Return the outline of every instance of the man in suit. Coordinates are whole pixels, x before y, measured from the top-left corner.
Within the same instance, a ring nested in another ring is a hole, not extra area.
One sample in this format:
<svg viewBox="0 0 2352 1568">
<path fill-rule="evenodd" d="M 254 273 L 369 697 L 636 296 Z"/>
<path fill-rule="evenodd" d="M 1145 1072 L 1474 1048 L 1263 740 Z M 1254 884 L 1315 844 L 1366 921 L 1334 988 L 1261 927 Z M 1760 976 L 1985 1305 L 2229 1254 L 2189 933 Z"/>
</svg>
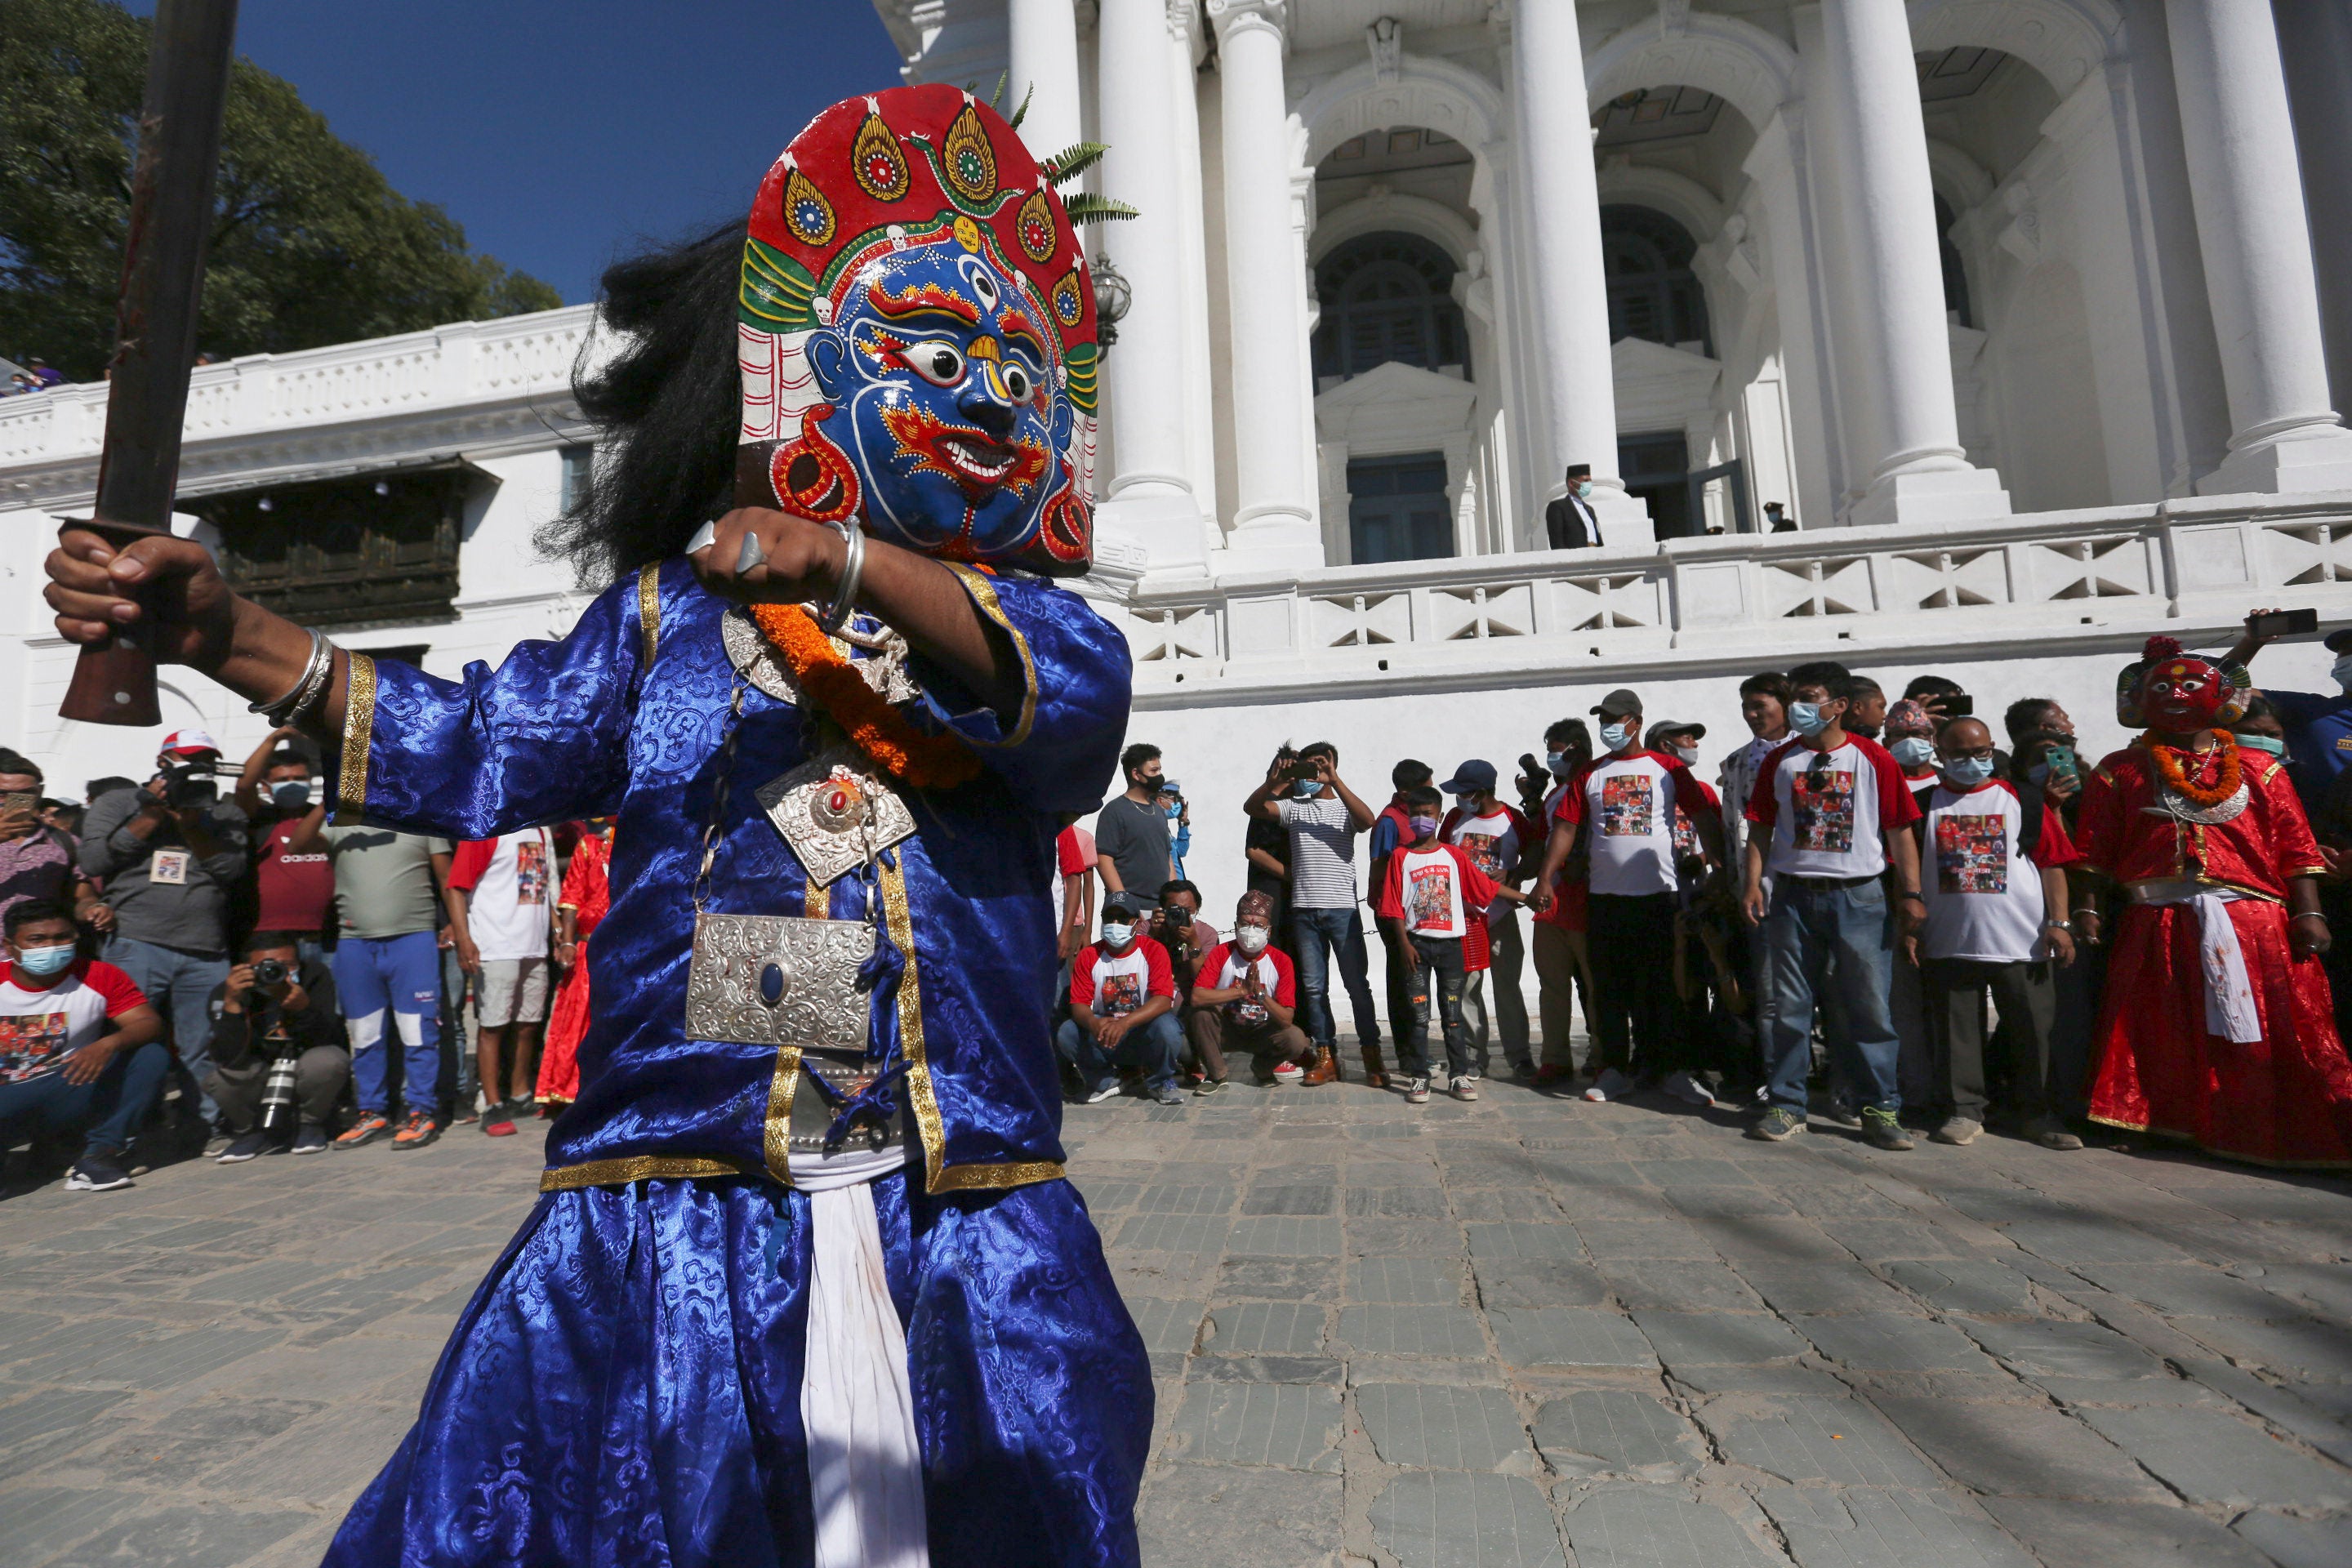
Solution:
<svg viewBox="0 0 2352 1568">
<path fill-rule="evenodd" d="M 1549 504 L 1545 516 L 1550 548 L 1554 550 L 1599 546 L 1601 540 L 1598 520 L 1591 503 L 1591 469 L 1589 464 L 1573 464 L 1566 468 L 1567 493 Z"/>
</svg>

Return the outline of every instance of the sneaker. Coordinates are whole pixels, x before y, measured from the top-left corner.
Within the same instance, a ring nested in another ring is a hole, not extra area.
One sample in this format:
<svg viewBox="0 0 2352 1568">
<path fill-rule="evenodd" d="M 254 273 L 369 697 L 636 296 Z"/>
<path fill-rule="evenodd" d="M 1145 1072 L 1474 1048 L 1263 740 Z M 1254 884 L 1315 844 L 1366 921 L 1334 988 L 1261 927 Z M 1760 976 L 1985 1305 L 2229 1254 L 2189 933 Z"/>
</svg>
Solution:
<svg viewBox="0 0 2352 1568">
<path fill-rule="evenodd" d="M 1305 1076 L 1305 1070 L 1296 1063 L 1286 1061 L 1274 1066 L 1271 1075 L 1276 1082 L 1285 1084 L 1297 1084 Z"/>
<path fill-rule="evenodd" d="M 1790 1108 L 1777 1105 L 1769 1108 L 1759 1121 L 1746 1130 L 1744 1136 L 1757 1141 L 1780 1142 L 1806 1131 L 1806 1121 L 1803 1114 Z"/>
<path fill-rule="evenodd" d="M 1097 1104 L 1117 1097 L 1120 1091 L 1120 1086 L 1115 1079 L 1089 1089 L 1083 1097 L 1080 1103 L 1089 1105 Z"/>
<path fill-rule="evenodd" d="M 399 1130 L 393 1136 L 393 1146 L 395 1151 L 406 1151 L 423 1147 L 436 1140 L 442 1130 L 439 1122 L 429 1112 L 412 1110 L 406 1114 Z"/>
<path fill-rule="evenodd" d="M 1530 1084 L 1542 1081 L 1540 1071 L 1533 1061 L 1523 1061 L 1513 1064 L 1511 1075 L 1514 1081 L 1525 1084 Z"/>
<path fill-rule="evenodd" d="M 1666 1079 L 1661 1086 L 1665 1092 L 1675 1098 L 1697 1107 L 1711 1108 L 1715 1102 L 1714 1094 L 1686 1071 L 1678 1071 Z"/>
<path fill-rule="evenodd" d="M 1573 1079 L 1573 1068 L 1562 1065 L 1547 1063 L 1536 1068 L 1533 1080 L 1541 1086 Z"/>
<path fill-rule="evenodd" d="M 487 1111 L 482 1118 L 482 1129 L 486 1135 L 493 1137 L 513 1136 L 518 1132 L 515 1124 L 504 1106 Z"/>
<path fill-rule="evenodd" d="M 1843 1096 L 1831 1096 L 1818 1113 L 1826 1121 L 1848 1130 L 1862 1130 L 1864 1124 L 1863 1118 Z"/>
<path fill-rule="evenodd" d="M 1861 1112 L 1860 1119 L 1866 1142 L 1875 1148 L 1892 1152 L 1902 1152 L 1915 1149 L 1915 1142 L 1901 1125 L 1897 1110 L 1868 1107 Z"/>
<path fill-rule="evenodd" d="M 333 1141 L 332 1147 L 339 1150 L 351 1150 L 360 1148 L 389 1135 L 392 1130 L 389 1120 L 383 1113 L 362 1111 L 352 1126 Z"/>
<path fill-rule="evenodd" d="M 1478 1084 L 1475 1076 L 1461 1076 L 1453 1080 L 1452 1090 L 1455 1099 L 1462 1101 L 1476 1101 L 1479 1097 Z"/>
<path fill-rule="evenodd" d="M 1975 1141 L 1982 1132 L 1982 1124 L 1978 1121 L 1959 1115 L 1954 1115 L 1945 1120 L 1929 1134 L 1931 1142 L 1945 1145 L 1965 1146 Z"/>
<path fill-rule="evenodd" d="M 2044 1118 L 2030 1122 L 2021 1130 L 2023 1135 L 2045 1149 L 2063 1152 L 2081 1151 L 2084 1146 L 2084 1141 L 2055 1120 Z"/>
<path fill-rule="evenodd" d="M 271 1142 L 268 1134 L 257 1129 L 237 1137 L 215 1157 L 215 1162 L 221 1163 L 234 1163 L 250 1161 L 267 1151 Z"/>
<path fill-rule="evenodd" d="M 1414 1104 L 1425 1104 L 1430 1097 L 1430 1079 L 1424 1076 L 1408 1079 L 1406 1096 L 1408 1102 Z"/>
<path fill-rule="evenodd" d="M 1186 1103 L 1186 1098 L 1171 1080 L 1160 1084 L 1150 1090 L 1150 1097 L 1158 1104 L 1164 1106 L 1181 1106 Z"/>
<path fill-rule="evenodd" d="M 134 1184 L 131 1178 L 121 1167 L 117 1155 L 85 1153 L 72 1167 L 63 1184 L 64 1190 L 71 1192 L 115 1190 Z"/>
<path fill-rule="evenodd" d="M 1196 1097 L 1205 1098 L 1215 1094 L 1225 1089 L 1227 1080 L 1221 1079 L 1211 1079 L 1203 1077 L 1192 1091 Z"/>
<path fill-rule="evenodd" d="M 310 1154 L 325 1151 L 331 1144 L 323 1127 L 316 1123 L 304 1122 L 300 1125 L 291 1146 L 291 1153 L 298 1155 Z"/>
<path fill-rule="evenodd" d="M 1589 1101 L 1604 1102 L 1621 1099 L 1633 1089 L 1633 1080 L 1618 1070 L 1612 1068 L 1603 1069 L 1592 1085 L 1584 1091 L 1583 1098 Z"/>
</svg>

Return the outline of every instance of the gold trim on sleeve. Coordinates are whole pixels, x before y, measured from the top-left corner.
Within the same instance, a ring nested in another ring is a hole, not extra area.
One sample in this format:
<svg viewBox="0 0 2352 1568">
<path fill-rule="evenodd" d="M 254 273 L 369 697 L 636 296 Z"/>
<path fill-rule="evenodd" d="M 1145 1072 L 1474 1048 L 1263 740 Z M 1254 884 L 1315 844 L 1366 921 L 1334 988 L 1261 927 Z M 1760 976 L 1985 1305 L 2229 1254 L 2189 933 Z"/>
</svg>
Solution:
<svg viewBox="0 0 2352 1568">
<path fill-rule="evenodd" d="M 338 784 L 337 816 L 347 810 L 356 814 L 365 814 L 373 725 L 376 699 L 376 677 L 373 658 L 363 653 L 347 652 L 348 668 L 342 745 Z"/>
<path fill-rule="evenodd" d="M 637 598 L 641 634 L 641 664 L 644 668 L 650 669 L 657 648 L 660 616 L 659 584 L 660 563 L 656 562 L 641 567 L 638 574 Z"/>
<path fill-rule="evenodd" d="M 801 1067 L 801 1051 L 797 1046 L 786 1045 L 779 1047 L 772 1078 L 771 1089 L 763 1131 L 763 1157 L 770 1174 L 778 1181 L 790 1185 L 790 1118 Z"/>
<path fill-rule="evenodd" d="M 644 1180 L 740 1177 L 757 1173 L 731 1161 L 697 1157 L 660 1156 L 637 1156 L 609 1159 L 543 1170 L 539 1188 L 543 1193 L 599 1186 L 624 1185 Z"/>
<path fill-rule="evenodd" d="M 965 564 L 943 563 L 961 584 L 982 614 L 1008 635 L 1022 661 L 1024 689 L 1021 713 L 1012 733 L 995 744 L 1010 746 L 1025 742 L 1033 724 L 1039 687 L 1034 663 L 1025 637 L 1005 614 L 994 588 L 986 575 Z"/>
<path fill-rule="evenodd" d="M 1065 1165 L 1055 1162 L 1032 1162 L 1014 1163 L 973 1163 L 944 1167 L 927 1189 L 934 1194 L 953 1191 L 1007 1188 L 1065 1177 Z"/>
<path fill-rule="evenodd" d="M 905 959 L 897 998 L 898 1023 L 907 1064 L 908 1094 L 924 1151 L 928 1192 L 938 1192 L 945 1155 L 942 1124 L 930 1077 L 920 1004 L 919 968 L 904 870 L 906 846 L 902 845 L 879 868 L 888 934 Z"/>
</svg>

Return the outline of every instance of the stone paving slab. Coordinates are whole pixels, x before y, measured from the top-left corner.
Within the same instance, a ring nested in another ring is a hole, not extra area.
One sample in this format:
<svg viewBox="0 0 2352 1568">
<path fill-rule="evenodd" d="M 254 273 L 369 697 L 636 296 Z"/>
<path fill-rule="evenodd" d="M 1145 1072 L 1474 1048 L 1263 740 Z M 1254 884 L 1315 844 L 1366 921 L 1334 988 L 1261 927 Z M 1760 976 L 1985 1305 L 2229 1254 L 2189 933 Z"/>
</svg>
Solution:
<svg viewBox="0 0 2352 1568">
<path fill-rule="evenodd" d="M 1493 1081 L 1479 1103 L 1415 1107 L 1362 1086 L 1229 1090 L 1213 1102 L 1159 1110 L 1125 1099 L 1066 1112 L 1073 1169 L 1152 1359 L 1160 1403 L 1139 1518 L 1147 1568 L 1778 1563 L 1787 1568 L 1984 1568 L 2339 1563 L 2352 1559 L 2352 1193 L 2342 1181 L 2255 1172 L 2168 1151 L 2055 1154 L 2002 1138 L 1885 1154 L 1826 1124 L 1783 1146 L 1743 1142 L 1738 1117 L 1635 1100 L 1602 1105 Z M 172 1167 L 115 1194 L 31 1191 L 0 1203 L 0 1565 L 99 1563 L 309 1568 L 349 1503 L 401 1437 L 453 1319 L 536 1195 L 537 1136 L 491 1142 L 460 1129 L 431 1151 Z"/>
</svg>

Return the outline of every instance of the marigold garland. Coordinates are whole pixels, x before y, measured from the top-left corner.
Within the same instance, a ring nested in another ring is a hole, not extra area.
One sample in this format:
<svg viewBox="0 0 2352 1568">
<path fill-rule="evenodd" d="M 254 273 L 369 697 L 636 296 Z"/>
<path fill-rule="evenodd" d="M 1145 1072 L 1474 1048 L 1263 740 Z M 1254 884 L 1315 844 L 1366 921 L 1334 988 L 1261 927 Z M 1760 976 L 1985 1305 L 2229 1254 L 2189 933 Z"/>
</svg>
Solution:
<svg viewBox="0 0 2352 1568">
<path fill-rule="evenodd" d="M 2216 745 L 2221 768 L 2218 782 L 2210 786 L 2194 783 L 2182 764 L 2182 756 L 2198 757 L 2201 772 L 2202 754 L 2182 751 L 2157 741 L 2154 731 L 2142 737 L 2152 762 L 2166 787 L 2201 810 L 2216 807 L 2237 795 L 2242 781 L 2242 752 L 2234 743 Z"/>
<path fill-rule="evenodd" d="M 867 683 L 800 605 L 761 604 L 751 606 L 751 616 L 770 643 L 784 658 L 804 696 L 838 723 L 860 752 L 885 773 L 914 789 L 948 789 L 968 782 L 980 772 L 980 761 L 961 740 L 950 734 L 927 734 L 919 731 Z"/>
</svg>

